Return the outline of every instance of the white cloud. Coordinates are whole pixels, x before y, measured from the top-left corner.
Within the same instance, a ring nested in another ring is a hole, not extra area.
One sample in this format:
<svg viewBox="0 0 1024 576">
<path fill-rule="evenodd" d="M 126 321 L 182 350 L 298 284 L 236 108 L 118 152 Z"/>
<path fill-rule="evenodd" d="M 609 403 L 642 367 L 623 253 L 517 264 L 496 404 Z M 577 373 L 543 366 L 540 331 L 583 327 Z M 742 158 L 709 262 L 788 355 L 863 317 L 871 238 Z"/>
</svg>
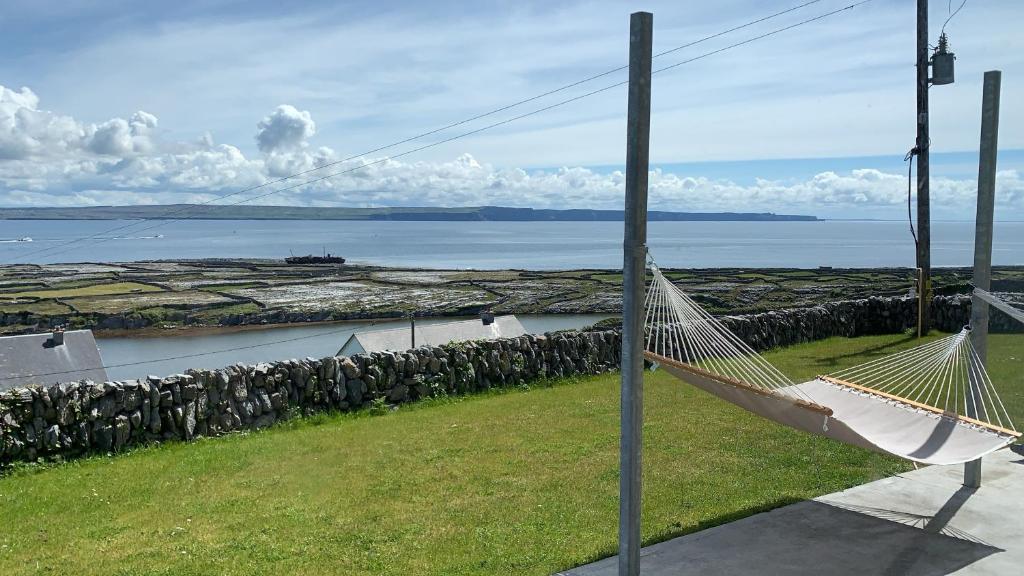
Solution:
<svg viewBox="0 0 1024 576">
<path fill-rule="evenodd" d="M 37 155 L 57 155 L 80 146 L 85 136 L 85 131 L 81 124 L 68 117 L 38 110 L 39 98 L 30 88 L 22 87 L 18 92 L 0 85 L 0 161 L 25 159 Z"/>
<path fill-rule="evenodd" d="M 103 123 L 96 128 L 88 142 L 88 149 L 97 154 L 115 156 L 121 156 L 129 154 L 133 151 L 132 137 L 128 122 L 120 118 L 115 118 Z"/>
<path fill-rule="evenodd" d="M 274 112 L 259 122 L 257 126 L 256 139 L 260 150 L 266 153 L 271 153 L 284 150 L 292 150 L 306 146 L 306 140 L 316 134 L 316 127 L 309 111 L 299 111 L 293 106 L 285 104 L 278 106 Z"/>
<path fill-rule="evenodd" d="M 144 111 L 92 125 L 40 108 L 40 99 L 28 87 L 16 91 L 0 86 L 0 205 L 25 206 L 203 202 L 275 179 L 333 164 L 325 169 L 227 201 L 235 202 L 286 187 L 291 188 L 257 199 L 260 204 L 373 206 L 390 205 L 446 206 L 495 205 L 547 208 L 622 208 L 623 173 L 568 166 L 548 171 L 494 166 L 466 153 L 450 161 L 358 158 L 342 162 L 330 147 L 313 147 L 310 140 L 317 132 L 311 113 L 283 104 L 259 122 L 256 138 L 265 155 L 249 159 L 237 145 L 216 142 L 208 132 L 190 142 L 167 141 L 157 133 L 158 118 Z M 651 209 L 686 211 L 725 211 L 802 213 L 830 217 L 903 218 L 907 191 L 907 176 L 867 168 L 844 172 L 824 171 L 802 181 L 755 180 L 750 185 L 653 169 L 649 180 Z M 932 192 L 937 217 L 968 219 L 973 213 L 974 181 L 933 177 Z M 1003 218 L 1024 217 L 1024 179 L 1017 170 L 1003 170 L 997 177 L 998 214 Z M 330 174 L 336 175 L 307 185 L 291 186 Z"/>
<path fill-rule="evenodd" d="M 195 144 L 159 141 L 155 133 L 160 121 L 156 116 L 144 111 L 135 112 L 128 119 L 113 118 L 98 124 L 87 124 L 66 116 L 39 108 L 40 100 L 28 87 L 15 92 L 0 85 L 0 190 L 7 192 L 1 202 L 23 205 L 37 196 L 25 196 L 27 192 L 41 193 L 63 206 L 67 201 L 55 200 L 57 196 L 80 198 L 83 190 L 119 188 L 124 192 L 116 197 L 127 203 L 145 203 L 154 192 L 211 192 L 235 186 L 250 186 L 263 180 L 263 162 L 247 160 L 237 147 L 224 144 L 216 145 L 208 133 Z"/>
</svg>

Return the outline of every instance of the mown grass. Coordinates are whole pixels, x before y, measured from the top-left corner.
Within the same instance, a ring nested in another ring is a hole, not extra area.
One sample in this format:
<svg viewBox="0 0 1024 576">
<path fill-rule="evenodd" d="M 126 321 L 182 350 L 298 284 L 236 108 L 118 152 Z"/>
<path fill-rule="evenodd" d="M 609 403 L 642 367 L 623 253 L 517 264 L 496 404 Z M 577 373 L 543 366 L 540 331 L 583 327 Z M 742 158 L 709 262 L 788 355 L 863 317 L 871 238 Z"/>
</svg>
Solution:
<svg viewBox="0 0 1024 576">
<path fill-rule="evenodd" d="M 115 283 L 95 284 L 68 288 L 35 290 L 13 293 L 4 293 L 1 297 L 10 299 L 31 297 L 40 298 L 65 298 L 87 296 L 125 294 L 139 292 L 153 292 L 162 291 L 160 287 L 134 282 L 113 282 Z"/>
<path fill-rule="evenodd" d="M 616 541 L 618 472 L 618 377 L 617 373 L 547 386 L 408 406 L 378 418 L 360 414 L 320 416 L 245 435 L 141 449 L 122 456 L 93 458 L 41 469 L 22 468 L 0 481 L 0 574 L 546 574 L 614 553 Z M 908 469 L 900 461 L 783 428 L 717 400 L 658 371 L 647 375 L 645 393 L 643 538 L 650 543 Z M 899 335 L 855 339 L 834 339 L 770 353 L 768 359 L 798 379 L 853 364 L 915 343 Z M 997 376 L 1020 379 L 1020 355 L 992 367 Z M 992 358 L 1005 358 L 1021 341 L 1001 336 L 993 340 Z"/>
</svg>

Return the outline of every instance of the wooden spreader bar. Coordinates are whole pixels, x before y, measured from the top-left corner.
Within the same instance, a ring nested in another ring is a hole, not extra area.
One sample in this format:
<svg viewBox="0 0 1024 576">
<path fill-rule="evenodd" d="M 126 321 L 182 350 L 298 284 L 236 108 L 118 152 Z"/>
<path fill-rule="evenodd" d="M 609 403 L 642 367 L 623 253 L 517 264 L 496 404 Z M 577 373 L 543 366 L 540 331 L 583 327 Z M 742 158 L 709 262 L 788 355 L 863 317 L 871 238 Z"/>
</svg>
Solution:
<svg viewBox="0 0 1024 576">
<path fill-rule="evenodd" d="M 698 367 L 656 354 L 646 350 L 643 355 L 649 360 L 682 369 L 711 380 L 766 396 L 787 401 L 827 416 L 832 416 L 832 409 L 818 404 L 780 394 L 774 391 L 754 386 L 736 379 L 712 373 Z"/>
<path fill-rule="evenodd" d="M 1005 428 L 929 405 L 907 399 L 891 394 L 875 390 L 864 386 L 829 376 L 822 375 L 817 378 L 835 385 L 845 387 L 891 400 L 940 415 L 944 417 L 989 429 L 1000 434 L 1016 437 L 1021 437 L 1023 433 Z"/>
</svg>

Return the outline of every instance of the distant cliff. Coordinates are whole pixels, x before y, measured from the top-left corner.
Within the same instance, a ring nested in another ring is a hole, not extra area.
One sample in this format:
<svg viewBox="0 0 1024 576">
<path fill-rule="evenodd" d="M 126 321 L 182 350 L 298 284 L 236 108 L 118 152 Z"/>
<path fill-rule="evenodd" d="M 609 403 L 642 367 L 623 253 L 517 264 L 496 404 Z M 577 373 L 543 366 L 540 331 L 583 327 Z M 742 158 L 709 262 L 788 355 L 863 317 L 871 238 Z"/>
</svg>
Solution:
<svg viewBox="0 0 1024 576">
<path fill-rule="evenodd" d="M 578 209 L 561 210 L 483 206 L 454 208 L 442 207 L 331 208 L 326 207 L 238 206 L 196 205 L 175 205 L 143 206 L 44 207 L 34 208 L 0 208 L 0 219 L 41 220 L 197 219 L 220 220 L 382 220 L 405 221 L 623 221 L 623 210 Z M 740 213 L 728 212 L 706 213 L 650 211 L 647 218 L 651 221 L 817 221 L 815 216 L 766 213 Z"/>
</svg>

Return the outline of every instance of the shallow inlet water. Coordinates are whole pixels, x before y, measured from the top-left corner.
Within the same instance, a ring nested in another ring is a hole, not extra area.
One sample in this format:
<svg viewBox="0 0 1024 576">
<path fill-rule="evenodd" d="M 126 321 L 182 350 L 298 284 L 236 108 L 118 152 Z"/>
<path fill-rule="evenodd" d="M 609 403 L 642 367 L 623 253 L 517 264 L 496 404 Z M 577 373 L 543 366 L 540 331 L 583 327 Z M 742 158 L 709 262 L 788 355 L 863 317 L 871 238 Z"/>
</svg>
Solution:
<svg viewBox="0 0 1024 576">
<path fill-rule="evenodd" d="M 135 336 L 104 338 L 97 340 L 109 379 L 115 380 L 142 378 L 148 375 L 164 376 L 183 372 L 190 368 L 219 368 L 240 362 L 247 363 L 309 357 L 320 358 L 336 354 L 350 336 L 357 331 L 409 327 L 407 320 L 388 320 L 376 322 L 365 321 L 313 324 L 184 336 Z M 529 333 L 537 333 L 588 326 L 609 316 L 600 314 L 564 315 L 519 315 L 518 317 Z M 420 325 L 454 321 L 453 318 L 417 319 Z M 154 360 L 171 357 L 175 359 Z"/>
</svg>

